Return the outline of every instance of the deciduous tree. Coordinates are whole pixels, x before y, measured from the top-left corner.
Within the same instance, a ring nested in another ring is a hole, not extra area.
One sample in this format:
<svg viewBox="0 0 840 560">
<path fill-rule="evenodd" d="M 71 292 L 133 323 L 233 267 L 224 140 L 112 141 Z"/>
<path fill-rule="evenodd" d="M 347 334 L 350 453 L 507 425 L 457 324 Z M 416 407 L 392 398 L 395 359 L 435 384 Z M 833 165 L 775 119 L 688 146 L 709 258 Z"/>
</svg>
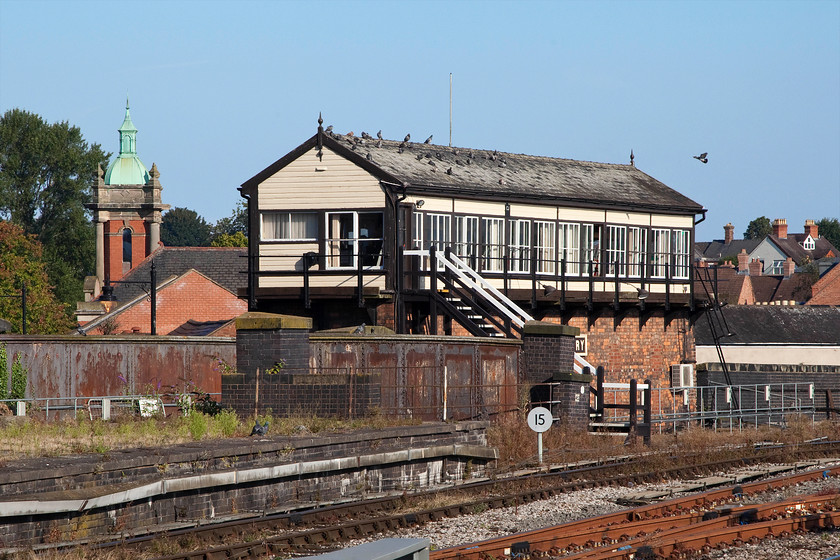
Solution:
<svg viewBox="0 0 840 560">
<path fill-rule="evenodd" d="M 751 221 L 748 225 L 747 229 L 744 233 L 744 239 L 762 239 L 771 233 L 772 233 L 772 226 L 770 220 L 764 216 L 761 216 Z"/>
<path fill-rule="evenodd" d="M 210 246 L 211 236 L 211 226 L 200 216 L 195 211 L 185 208 L 174 208 L 164 214 L 161 225 L 161 240 L 166 246 L 181 247 L 189 246 L 194 247 L 205 247 Z"/>
<path fill-rule="evenodd" d="M 819 235 L 826 238 L 835 248 L 840 249 L 840 221 L 836 218 L 831 218 L 825 217 L 817 222 Z"/>
<path fill-rule="evenodd" d="M 27 291 L 26 305 L 27 309 L 27 332 L 34 334 L 59 334 L 68 332 L 74 324 L 68 316 L 67 306 L 57 299 L 50 284 L 47 272 L 48 265 L 45 259 L 42 245 L 33 235 L 25 233 L 22 228 L 5 221 L 0 221 L 0 295 L 9 296 L 0 298 L 0 315 L 11 323 L 15 332 L 22 333 L 22 301 L 19 295 L 25 282 Z"/>
<path fill-rule="evenodd" d="M 82 299 L 83 278 L 93 272 L 95 261 L 94 230 L 83 204 L 89 200 L 98 164 L 106 168 L 110 155 L 103 152 L 98 144 L 88 145 L 78 128 L 64 122 L 49 124 L 36 114 L 19 109 L 10 109 L 0 119 L 0 218 L 20 226 L 26 234 L 36 234 L 43 247 L 43 258 L 47 264 L 47 272 L 59 300 L 70 305 Z"/>
</svg>

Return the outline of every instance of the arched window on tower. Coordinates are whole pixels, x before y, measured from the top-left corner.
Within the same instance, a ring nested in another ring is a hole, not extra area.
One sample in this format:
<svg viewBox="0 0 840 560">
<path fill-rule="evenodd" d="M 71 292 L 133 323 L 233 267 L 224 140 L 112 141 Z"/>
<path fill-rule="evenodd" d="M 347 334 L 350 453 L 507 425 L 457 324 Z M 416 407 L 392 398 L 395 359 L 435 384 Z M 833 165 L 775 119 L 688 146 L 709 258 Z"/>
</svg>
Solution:
<svg viewBox="0 0 840 560">
<path fill-rule="evenodd" d="M 123 237 L 123 259 L 122 257 L 124 271 L 126 263 L 129 269 L 131 268 L 132 256 L 132 237 L 131 230 L 127 228 L 123 230 L 122 239 Z"/>
</svg>

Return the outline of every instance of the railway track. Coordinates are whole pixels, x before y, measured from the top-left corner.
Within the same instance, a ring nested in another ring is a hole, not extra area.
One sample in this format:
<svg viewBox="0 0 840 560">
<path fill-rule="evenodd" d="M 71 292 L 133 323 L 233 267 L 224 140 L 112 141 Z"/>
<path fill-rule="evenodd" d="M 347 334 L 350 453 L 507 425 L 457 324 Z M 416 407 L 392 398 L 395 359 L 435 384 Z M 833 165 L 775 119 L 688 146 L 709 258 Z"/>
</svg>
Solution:
<svg viewBox="0 0 840 560">
<path fill-rule="evenodd" d="M 788 448 L 762 448 L 749 458 L 740 457 L 701 464 L 692 463 L 697 458 L 668 458 L 676 462 L 683 460 L 690 464 L 665 470 L 640 471 L 639 463 L 626 458 L 615 463 L 584 466 L 558 471 L 533 473 L 528 476 L 486 481 L 459 487 L 456 491 L 456 503 L 434 507 L 422 507 L 424 502 L 443 499 L 439 496 L 452 490 L 375 500 L 195 527 L 168 532 L 165 537 L 174 541 L 198 542 L 202 548 L 163 557 L 170 560 L 183 559 L 253 558 L 304 550 L 314 550 L 350 540 L 450 517 L 471 514 L 491 508 L 514 506 L 572 491 L 607 486 L 624 486 L 631 482 L 640 483 L 695 476 L 752 464 L 777 461 L 781 458 L 836 455 L 840 450 L 840 442 L 820 442 L 819 444 L 800 446 L 795 450 Z M 100 548 L 145 549 L 161 534 L 95 545 Z"/>
<path fill-rule="evenodd" d="M 679 543 L 690 543 L 692 550 L 732 543 L 738 539 L 746 540 L 779 534 L 784 531 L 831 526 L 840 526 L 840 495 L 834 493 L 827 495 L 794 498 L 789 501 L 758 505 L 723 507 L 735 503 L 742 503 L 745 497 L 770 490 L 791 486 L 805 481 L 840 476 L 840 466 L 824 470 L 819 469 L 747 484 L 730 486 L 551 527 L 430 552 L 430 560 L 483 560 L 487 558 L 509 558 L 518 553 L 518 558 L 555 556 L 572 553 L 581 549 L 603 548 L 594 552 L 582 552 L 572 558 L 628 558 L 632 554 L 641 559 L 651 551 L 666 558 L 681 549 Z M 732 526 L 750 525 L 769 518 L 754 531 L 735 531 Z M 805 515 L 789 516 L 792 511 L 803 514 L 819 507 L 817 517 L 812 519 Z"/>
</svg>

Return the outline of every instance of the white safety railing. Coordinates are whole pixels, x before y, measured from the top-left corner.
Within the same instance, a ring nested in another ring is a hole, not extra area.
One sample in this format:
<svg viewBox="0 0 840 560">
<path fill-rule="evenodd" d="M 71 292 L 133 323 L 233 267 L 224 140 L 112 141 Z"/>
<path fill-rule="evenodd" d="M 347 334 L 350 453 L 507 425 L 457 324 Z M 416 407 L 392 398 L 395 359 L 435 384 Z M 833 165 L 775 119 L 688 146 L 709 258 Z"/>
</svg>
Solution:
<svg viewBox="0 0 840 560">
<path fill-rule="evenodd" d="M 437 264 L 441 264 L 445 268 L 451 270 L 462 282 L 489 302 L 503 315 L 509 319 L 520 328 L 528 321 L 534 321 L 531 316 L 507 297 L 461 259 L 454 254 L 450 254 L 451 261 L 447 259 L 444 251 L 435 251 L 436 257 L 432 273 L 436 273 L 438 269 Z M 404 255 L 409 256 L 430 257 L 430 250 L 405 250 Z"/>
</svg>

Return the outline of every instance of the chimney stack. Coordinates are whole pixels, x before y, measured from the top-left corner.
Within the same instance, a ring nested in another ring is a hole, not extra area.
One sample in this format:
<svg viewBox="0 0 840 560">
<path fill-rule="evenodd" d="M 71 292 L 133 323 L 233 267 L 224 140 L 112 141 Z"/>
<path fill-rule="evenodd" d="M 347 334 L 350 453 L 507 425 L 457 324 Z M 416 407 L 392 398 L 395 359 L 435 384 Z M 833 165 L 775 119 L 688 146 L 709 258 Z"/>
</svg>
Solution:
<svg viewBox="0 0 840 560">
<path fill-rule="evenodd" d="M 738 261 L 738 273 L 748 273 L 749 255 L 747 254 L 745 249 L 741 249 L 741 252 L 737 255 Z"/>
<path fill-rule="evenodd" d="M 811 219 L 807 219 L 805 222 L 804 232 L 806 235 L 810 235 L 814 240 L 818 239 L 819 235 L 818 225 Z"/>
<path fill-rule="evenodd" d="M 788 227 L 785 219 L 775 219 L 772 224 L 772 234 L 781 239 L 787 239 L 787 233 Z"/>
<path fill-rule="evenodd" d="M 724 228 L 725 234 L 724 243 L 727 244 L 731 243 L 734 239 L 734 226 L 730 223 L 725 224 Z"/>
<path fill-rule="evenodd" d="M 783 272 L 784 278 L 790 278 L 794 274 L 795 270 L 795 264 L 791 257 L 788 257 L 783 264 Z"/>
<path fill-rule="evenodd" d="M 749 264 L 749 276 L 761 276 L 763 268 L 763 262 L 758 259 L 753 259 Z"/>
</svg>

